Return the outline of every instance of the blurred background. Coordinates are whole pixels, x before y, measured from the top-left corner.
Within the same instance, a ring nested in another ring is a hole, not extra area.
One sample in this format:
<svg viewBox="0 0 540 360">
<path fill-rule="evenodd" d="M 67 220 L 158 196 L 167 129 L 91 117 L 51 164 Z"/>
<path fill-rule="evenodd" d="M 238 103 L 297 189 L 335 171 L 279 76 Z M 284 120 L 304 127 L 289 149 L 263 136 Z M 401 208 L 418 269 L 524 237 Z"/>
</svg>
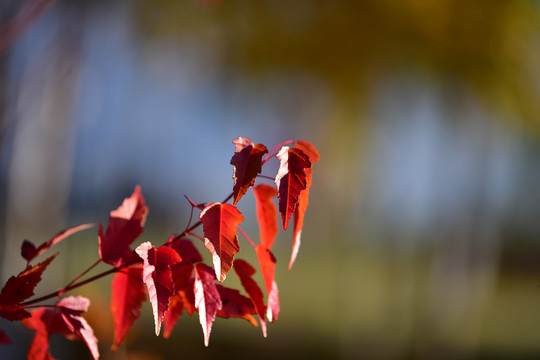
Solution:
<svg viewBox="0 0 540 360">
<path fill-rule="evenodd" d="M 141 240 L 162 244 L 171 233 L 183 231 L 191 210 L 183 194 L 198 202 L 222 201 L 232 190 L 232 139 L 244 135 L 270 148 L 287 139 L 304 139 L 317 146 L 322 160 L 316 164 L 300 252 L 292 271 L 287 270 L 293 232 L 280 233 L 275 249 L 282 312 L 278 321 L 269 325 L 267 340 L 245 320 L 215 320 L 209 348 L 205 348 L 197 317 L 182 316 L 170 340 L 154 336 L 150 306 L 146 306 L 121 349 L 111 354 L 112 322 L 108 307 L 110 277 L 76 291 L 93 301 L 87 318 L 99 338 L 102 359 L 240 358 L 379 359 L 523 359 L 540 357 L 540 17 L 540 2 L 531 0 L 463 0 L 207 1 L 1 0 L 0 9 L 0 250 L 2 283 L 25 267 L 18 255 L 23 238 L 39 244 L 64 228 L 84 222 L 108 222 L 108 214 L 140 184 L 150 212 Z M 76 235 L 56 246 L 60 253 L 35 292 L 39 295 L 62 286 L 97 259 L 97 228 Z M 34 332 L 0 318 L 0 326 L 15 342 L 1 348 L 3 358 L 23 359 Z M 51 337 L 53 357 L 90 359 L 83 343 Z M 258 233 L 252 196 L 246 196 L 238 206 L 246 218 L 243 228 L 256 240 Z M 242 239 L 239 257 L 254 259 L 251 249 Z M 263 171 L 272 176 L 278 162 Z"/>
</svg>

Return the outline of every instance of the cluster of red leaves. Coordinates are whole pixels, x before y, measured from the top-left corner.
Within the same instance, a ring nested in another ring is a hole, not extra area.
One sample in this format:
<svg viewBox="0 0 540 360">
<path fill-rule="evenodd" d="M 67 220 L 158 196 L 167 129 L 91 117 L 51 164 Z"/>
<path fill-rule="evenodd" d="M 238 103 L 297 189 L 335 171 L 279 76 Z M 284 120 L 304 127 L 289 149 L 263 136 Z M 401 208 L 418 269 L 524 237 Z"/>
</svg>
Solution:
<svg viewBox="0 0 540 360">
<path fill-rule="evenodd" d="M 190 315 L 198 313 L 204 336 L 204 344 L 208 346 L 212 325 L 216 316 L 224 318 L 243 318 L 258 327 L 254 314 L 258 317 L 263 334 L 266 338 L 266 319 L 270 322 L 277 320 L 280 309 L 277 284 L 274 278 L 276 259 L 271 251 L 278 231 L 278 208 L 284 231 L 294 213 L 294 237 L 289 269 L 294 262 L 298 252 L 304 215 L 308 204 L 308 194 L 311 183 L 311 164 L 319 159 L 317 151 L 310 143 L 303 141 L 287 141 L 269 152 L 263 144 L 254 144 L 249 138 L 239 137 L 233 141 L 235 153 L 231 160 L 234 182 L 232 195 L 233 204 L 215 202 L 197 205 L 188 199 L 193 209 L 200 209 L 199 220 L 192 226 L 190 222 L 182 234 L 171 236 L 163 245 L 156 247 L 150 242 L 144 242 L 132 250 L 131 245 L 141 235 L 148 212 L 139 186 L 118 208 L 110 213 L 109 222 L 105 232 L 101 223 L 98 228 L 99 260 L 87 270 L 102 262 L 113 266 L 110 270 L 85 280 L 80 279 L 86 271 L 62 289 L 36 299 L 30 300 L 42 274 L 57 254 L 51 256 L 37 265 L 31 265 L 31 261 L 68 236 L 94 225 L 84 224 L 62 231 L 38 247 L 26 240 L 22 244 L 21 255 L 27 262 L 26 270 L 8 280 L 0 293 L 0 317 L 21 323 L 36 332 L 28 354 L 28 359 L 53 359 L 49 351 L 49 335 L 59 333 L 70 339 L 82 339 L 88 347 L 93 358 L 99 359 L 97 340 L 92 329 L 82 316 L 89 306 L 89 300 L 81 296 L 60 298 L 66 292 L 111 273 L 115 273 L 111 286 L 110 308 L 114 323 L 115 337 L 111 350 L 117 349 L 140 314 L 142 304 L 149 299 L 153 312 L 156 336 L 164 326 L 164 337 L 169 337 L 176 323 L 185 310 Z M 235 206 L 251 187 L 256 201 L 256 213 L 260 231 L 260 243 L 256 245 L 238 226 L 245 218 Z M 234 259 L 240 248 L 238 237 L 239 230 L 254 248 L 265 285 L 266 296 L 253 278 L 256 269 L 243 259 Z M 281 162 L 273 185 L 255 184 L 264 164 L 275 156 Z M 231 269 L 235 271 L 247 296 L 241 294 L 239 290 L 226 287 L 221 284 Z M 213 267 L 206 265 L 191 238 L 200 239 L 211 255 Z M 0 329 L 0 343 L 11 343 L 10 337 Z M 47 299 L 57 299 L 53 305 L 37 304 Z M 203 228 L 203 237 L 193 232 L 201 224 Z M 277 209 L 274 203 L 275 197 L 279 200 Z"/>
</svg>

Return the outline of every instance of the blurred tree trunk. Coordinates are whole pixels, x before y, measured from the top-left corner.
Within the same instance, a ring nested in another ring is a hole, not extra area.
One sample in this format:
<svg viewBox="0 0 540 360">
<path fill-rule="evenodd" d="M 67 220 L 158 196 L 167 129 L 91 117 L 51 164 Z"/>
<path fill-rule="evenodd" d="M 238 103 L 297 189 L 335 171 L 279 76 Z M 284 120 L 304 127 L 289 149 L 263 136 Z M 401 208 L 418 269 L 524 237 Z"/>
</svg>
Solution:
<svg viewBox="0 0 540 360">
<path fill-rule="evenodd" d="M 3 255 L 4 277 L 22 267 L 13 261 L 17 259 L 21 242 L 25 237 L 38 244 L 46 240 L 65 225 L 64 212 L 70 191 L 75 125 L 74 118 L 78 97 L 78 81 L 80 62 L 80 47 L 84 9 L 79 3 L 67 6 L 58 3 L 36 21 L 23 39 L 19 40 L 9 53 L 9 65 L 4 61 L 4 76 L 9 75 L 17 85 L 5 90 L 3 98 L 14 99 L 7 103 L 3 112 L 3 124 L 10 124 L 9 155 L 6 178 L 7 198 L 5 202 L 5 241 Z"/>
</svg>

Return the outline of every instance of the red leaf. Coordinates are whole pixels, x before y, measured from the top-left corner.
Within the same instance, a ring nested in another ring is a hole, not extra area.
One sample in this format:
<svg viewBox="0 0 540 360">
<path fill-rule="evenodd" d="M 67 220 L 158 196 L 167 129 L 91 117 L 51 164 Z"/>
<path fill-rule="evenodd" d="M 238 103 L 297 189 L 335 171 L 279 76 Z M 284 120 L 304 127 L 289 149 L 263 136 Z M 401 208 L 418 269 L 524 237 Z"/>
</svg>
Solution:
<svg viewBox="0 0 540 360">
<path fill-rule="evenodd" d="M 164 316 L 163 321 L 163 325 L 164 329 L 163 336 L 165 338 L 169 338 L 175 325 L 183 312 L 184 306 L 184 302 L 180 293 L 175 293 L 169 300 L 169 307 Z"/>
<path fill-rule="evenodd" d="M 299 250 L 301 234 L 303 226 L 304 215 L 309 203 L 308 199 L 309 191 L 312 181 L 312 168 L 305 168 L 306 182 L 306 188 L 300 192 L 298 204 L 294 213 L 294 231 L 292 251 L 288 268 L 291 269 L 293 265 Z M 313 145 L 308 142 L 300 140 L 295 143 L 296 148 L 300 149 L 306 154 L 307 154 L 311 163 L 317 162 L 319 159 L 319 154 Z"/>
<path fill-rule="evenodd" d="M 94 360 L 99 359 L 98 341 L 92 329 L 84 318 L 80 315 L 87 310 L 90 303 L 88 299 L 81 296 L 71 296 L 63 299 L 58 303 L 59 310 L 68 328 L 74 333 L 83 339 L 90 351 Z"/>
<path fill-rule="evenodd" d="M 72 332 L 66 324 L 60 313 L 49 309 L 41 308 L 31 312 L 31 317 L 23 320 L 21 322 L 25 327 L 37 331 L 31 343 L 27 357 L 30 360 L 54 360 L 49 351 L 49 336 L 55 333 L 59 333 L 73 340 Z"/>
<path fill-rule="evenodd" d="M 265 314 L 266 308 L 264 304 L 263 298 L 263 294 L 257 283 L 253 280 L 252 276 L 256 271 L 250 264 L 243 260 L 237 259 L 234 263 L 234 268 L 236 273 L 240 279 L 242 285 L 252 302 L 258 315 L 264 337 L 268 336 L 266 327 Z"/>
<path fill-rule="evenodd" d="M 99 223 L 99 250 L 100 258 L 107 263 L 114 265 L 125 255 L 130 251 L 129 247 L 134 240 L 142 233 L 144 224 L 148 211 L 141 193 L 140 186 L 136 186 L 135 190 L 130 197 L 125 199 L 120 207 L 110 213 L 109 223 L 105 234 L 103 234 L 103 226 Z"/>
<path fill-rule="evenodd" d="M 60 231 L 49 240 L 45 242 L 36 248 L 34 244 L 28 240 L 24 240 L 21 249 L 21 256 L 29 262 L 34 258 L 39 255 L 43 253 L 51 247 L 58 243 L 64 239 L 80 231 L 90 228 L 94 226 L 94 224 L 82 224 Z"/>
<path fill-rule="evenodd" d="M 235 153 L 229 163 L 234 166 L 233 177 L 234 181 L 233 192 L 233 204 L 236 204 L 249 188 L 254 185 L 256 176 L 261 172 L 262 166 L 262 158 L 268 151 L 264 145 L 260 144 L 255 145 L 249 138 L 239 137 L 232 142 L 235 144 Z"/>
<path fill-rule="evenodd" d="M 200 263 L 195 266 L 195 279 L 194 286 L 195 306 L 199 313 L 199 319 L 203 330 L 205 346 L 208 346 L 212 325 L 218 310 L 222 309 L 222 304 L 220 296 L 215 283 L 215 277 L 214 273 L 210 267 L 202 263 Z"/>
<path fill-rule="evenodd" d="M 215 203 L 209 205 L 201 212 L 200 217 L 203 224 L 204 237 L 204 246 L 211 252 L 216 275 L 219 281 L 223 281 L 231 268 L 234 256 L 239 250 L 236 226 L 244 220 L 242 215 L 234 205 L 227 204 Z"/>
<path fill-rule="evenodd" d="M 18 321 L 29 317 L 30 313 L 26 311 L 24 307 L 23 306 L 15 305 L 0 305 L 0 317 L 2 317 L 8 320 L 13 321 Z"/>
<path fill-rule="evenodd" d="M 41 280 L 41 275 L 51 261 L 58 255 L 56 253 L 44 261 L 34 266 L 29 267 L 15 277 L 14 276 L 10 277 L 0 293 L 0 316 L 13 320 L 19 320 L 30 315 L 27 311 L 15 305 L 34 295 L 33 291 L 35 287 Z"/>
<path fill-rule="evenodd" d="M 272 247 L 276 236 L 278 232 L 277 211 L 275 204 L 272 200 L 277 194 L 277 190 L 275 187 L 264 184 L 260 184 L 253 188 L 256 202 L 256 212 L 259 225 L 261 243 L 266 245 L 269 250 Z"/>
<path fill-rule="evenodd" d="M 276 156 L 280 159 L 280 167 L 276 176 L 275 181 L 278 188 L 279 206 L 279 210 L 282 216 L 283 225 L 283 229 L 286 230 L 290 217 L 294 212 L 297 206 L 300 192 L 306 188 L 306 177 L 304 169 L 312 167 L 307 155 L 300 150 L 283 146 Z"/>
<path fill-rule="evenodd" d="M 174 249 L 181 257 L 183 262 L 188 262 L 192 264 L 195 263 L 200 262 L 203 260 L 201 255 L 193 244 L 191 240 L 185 239 L 181 239 L 171 243 L 169 246 Z"/>
<path fill-rule="evenodd" d="M 268 295 L 268 300 L 267 317 L 270 322 L 276 321 L 278 317 L 280 309 L 277 284 L 274 279 L 275 277 L 275 271 L 276 259 L 269 249 L 262 244 L 258 244 L 255 249 L 265 285 L 266 291 Z"/>
<path fill-rule="evenodd" d="M 144 242 L 136 248 L 136 252 L 144 260 L 143 271 L 143 280 L 147 288 L 150 301 L 152 306 L 155 323 L 155 329 L 156 335 L 159 335 L 160 329 L 164 314 L 169 306 L 169 299 L 175 292 L 170 265 L 175 264 L 183 260 L 174 249 L 167 246 L 162 246 L 156 249 L 150 242 Z"/>
<path fill-rule="evenodd" d="M 12 342 L 11 340 L 4 331 L 0 329 L 0 344 L 11 344 Z"/>
<path fill-rule="evenodd" d="M 142 305 L 146 299 L 146 292 L 142 278 L 142 264 L 134 264 L 116 273 L 111 283 L 111 299 L 110 308 L 113 318 L 115 330 L 115 338 L 111 350 L 115 351 L 121 343 L 134 322 L 140 315 Z"/>
<path fill-rule="evenodd" d="M 256 321 L 251 314 L 255 314 L 256 312 L 252 301 L 248 297 L 241 295 L 238 290 L 225 287 L 219 284 L 216 285 L 222 301 L 222 309 L 218 311 L 216 315 L 223 318 L 243 318 L 250 322 L 253 326 L 257 327 L 258 325 Z"/>
</svg>

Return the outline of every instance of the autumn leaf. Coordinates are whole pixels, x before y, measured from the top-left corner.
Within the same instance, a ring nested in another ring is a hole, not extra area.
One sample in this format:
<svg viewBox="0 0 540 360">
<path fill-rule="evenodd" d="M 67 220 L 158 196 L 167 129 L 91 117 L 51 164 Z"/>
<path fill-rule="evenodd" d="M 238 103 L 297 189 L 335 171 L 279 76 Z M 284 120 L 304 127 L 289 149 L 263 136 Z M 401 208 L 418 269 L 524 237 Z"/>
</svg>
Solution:
<svg viewBox="0 0 540 360">
<path fill-rule="evenodd" d="M 33 291 L 36 286 L 41 280 L 41 276 L 44 271 L 57 254 L 55 254 L 35 266 L 31 266 L 16 276 L 11 276 L 6 283 L 0 293 L 0 316 L 10 320 L 20 320 L 31 315 L 19 305 L 24 300 L 34 295 Z"/>
<path fill-rule="evenodd" d="M 25 319 L 20 322 L 27 328 L 37 331 L 36 332 L 28 350 L 27 359 L 32 360 L 54 360 L 49 351 L 49 336 L 56 333 L 63 335 L 71 340 L 79 337 L 70 330 L 59 312 L 44 308 L 40 308 L 31 312 L 31 317 Z"/>
<path fill-rule="evenodd" d="M 215 275 L 211 268 L 205 264 L 199 262 L 195 267 L 195 279 L 194 286 L 195 306 L 199 313 L 199 319 L 203 330 L 204 338 L 204 343 L 206 347 L 208 346 L 212 325 L 215 319 L 216 314 L 222 307 L 222 302 L 215 283 Z"/>
<path fill-rule="evenodd" d="M 72 296 L 62 299 L 58 304 L 58 308 L 61 315 L 70 331 L 80 337 L 86 344 L 91 353 L 94 360 L 99 359 L 98 341 L 94 334 L 93 330 L 81 315 L 84 312 L 86 312 L 89 306 L 90 302 L 87 298 L 80 296 Z"/>
<path fill-rule="evenodd" d="M 172 272 L 170 266 L 182 261 L 180 255 L 173 249 L 167 246 L 162 246 L 156 249 L 150 242 L 144 242 L 136 248 L 136 252 L 144 260 L 143 269 L 143 280 L 147 288 L 150 301 L 152 306 L 155 323 L 155 331 L 157 336 L 159 334 L 163 317 L 165 312 L 169 306 L 169 299 L 175 292 L 174 283 L 172 279 Z"/>
<path fill-rule="evenodd" d="M 219 310 L 216 315 L 223 318 L 244 318 L 254 326 L 257 327 L 258 325 L 252 314 L 256 313 L 253 303 L 249 298 L 241 294 L 238 290 L 230 288 L 218 284 L 216 285 L 222 301 L 222 309 Z"/>
<path fill-rule="evenodd" d="M 136 187 L 132 195 L 124 200 L 121 206 L 110 212 L 109 223 L 106 231 L 103 235 L 103 228 L 100 222 L 98 235 L 99 241 L 99 250 L 100 258 L 105 262 L 112 265 L 117 264 L 124 256 L 130 252 L 129 247 L 132 243 L 143 231 L 143 227 L 148 211 L 141 193 L 140 185 Z"/>
<path fill-rule="evenodd" d="M 275 280 L 275 271 L 276 259 L 269 249 L 263 244 L 258 244 L 255 249 L 265 285 L 266 291 L 268 296 L 267 317 L 270 322 L 276 321 L 278 317 L 280 309 L 277 284 Z"/>
<path fill-rule="evenodd" d="M 260 144 L 255 145 L 249 138 L 243 137 L 239 137 L 232 142 L 235 144 L 235 153 L 230 162 L 234 169 L 233 174 L 234 183 L 233 190 L 233 204 L 235 205 L 240 199 L 255 182 L 257 175 L 261 173 L 262 165 L 262 158 L 268 151 L 264 145 Z"/>
<path fill-rule="evenodd" d="M 21 256 L 26 259 L 28 263 L 33 259 L 61 241 L 70 236 L 80 231 L 90 228 L 94 226 L 94 224 L 89 223 L 87 224 L 81 224 L 61 231 L 56 234 L 49 240 L 45 242 L 36 248 L 34 244 L 28 240 L 24 240 L 21 247 Z"/>
<path fill-rule="evenodd" d="M 278 232 L 277 211 L 275 204 L 272 200 L 277 194 L 277 188 L 265 184 L 261 184 L 254 187 L 253 189 L 256 202 L 256 211 L 260 234 L 261 243 L 265 245 L 269 250 L 272 247 Z"/>
<path fill-rule="evenodd" d="M 267 331 L 265 318 L 265 314 L 266 308 L 264 304 L 263 298 L 263 294 L 257 283 L 253 280 L 252 276 L 256 271 L 250 264 L 245 261 L 241 259 L 234 260 L 234 268 L 236 273 L 240 280 L 242 285 L 252 302 L 258 315 L 264 337 L 268 336 L 267 335 Z"/>
<path fill-rule="evenodd" d="M 0 329 L 0 344 L 11 344 L 12 342 L 11 340 L 4 331 Z"/>
<path fill-rule="evenodd" d="M 299 251 L 301 241 L 301 235 L 304 219 L 304 215 L 309 203 L 308 199 L 309 191 L 312 181 L 312 168 L 305 168 L 306 182 L 306 188 L 300 192 L 298 203 L 294 213 L 294 230 L 292 251 L 288 268 L 291 269 Z M 311 163 L 319 161 L 319 153 L 313 145 L 306 141 L 300 140 L 295 143 L 296 148 L 301 150 L 308 156 Z"/>
<path fill-rule="evenodd" d="M 125 268 L 116 273 L 111 283 L 111 296 L 110 309 L 113 318 L 115 335 L 114 341 L 111 350 L 115 351 L 121 343 L 134 322 L 140 315 L 142 305 L 146 299 L 146 292 L 142 277 L 143 271 L 140 263 Z"/>
<path fill-rule="evenodd" d="M 312 167 L 308 156 L 299 149 L 283 146 L 276 156 L 280 161 L 280 166 L 274 182 L 278 186 L 279 210 L 282 216 L 283 228 L 286 231 L 290 217 L 294 212 L 297 206 L 300 192 L 306 188 L 306 177 L 304 169 Z"/>
<path fill-rule="evenodd" d="M 183 262 L 187 262 L 191 264 L 203 261 L 202 257 L 197 249 L 193 244 L 191 240 L 187 239 L 180 239 L 167 245 L 174 249 L 181 257 Z"/>
<path fill-rule="evenodd" d="M 209 204 L 201 213 L 200 218 L 203 224 L 204 240 L 205 247 L 211 252 L 215 271 L 217 278 L 221 282 L 225 279 L 228 272 L 232 266 L 234 256 L 239 250 L 239 245 L 237 235 L 237 225 L 241 223 L 244 219 L 241 213 L 235 206 L 228 204 L 216 203 Z"/>
</svg>

